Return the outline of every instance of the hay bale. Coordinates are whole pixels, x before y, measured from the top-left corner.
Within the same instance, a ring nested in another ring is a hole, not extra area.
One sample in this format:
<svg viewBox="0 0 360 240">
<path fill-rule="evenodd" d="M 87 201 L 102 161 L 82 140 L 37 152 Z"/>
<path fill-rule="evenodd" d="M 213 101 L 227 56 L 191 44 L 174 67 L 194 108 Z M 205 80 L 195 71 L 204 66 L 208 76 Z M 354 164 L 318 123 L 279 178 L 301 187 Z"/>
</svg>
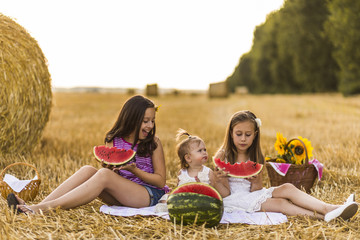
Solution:
<svg viewBox="0 0 360 240">
<path fill-rule="evenodd" d="M 15 153 L 23 153 L 31 151 L 39 141 L 42 132 L 49 118 L 52 100 L 51 81 L 47 66 L 47 61 L 42 52 L 36 40 L 34 40 L 26 30 L 10 18 L 0 13 L 0 101 L 0 154 Z"/>
<path fill-rule="evenodd" d="M 235 90 L 235 94 L 242 95 L 248 94 L 248 92 L 249 92 L 247 87 L 245 86 L 236 86 Z"/>
<path fill-rule="evenodd" d="M 127 94 L 130 95 L 135 95 L 136 93 L 136 89 L 134 88 L 128 88 L 126 91 Z"/>
<path fill-rule="evenodd" d="M 158 96 L 158 88 L 157 84 L 148 84 L 146 87 L 146 95 L 149 96 Z"/>
<path fill-rule="evenodd" d="M 228 97 L 229 93 L 227 83 L 228 82 L 224 81 L 222 82 L 214 83 L 210 84 L 209 89 L 209 97 L 212 98 L 224 98 Z"/>
</svg>

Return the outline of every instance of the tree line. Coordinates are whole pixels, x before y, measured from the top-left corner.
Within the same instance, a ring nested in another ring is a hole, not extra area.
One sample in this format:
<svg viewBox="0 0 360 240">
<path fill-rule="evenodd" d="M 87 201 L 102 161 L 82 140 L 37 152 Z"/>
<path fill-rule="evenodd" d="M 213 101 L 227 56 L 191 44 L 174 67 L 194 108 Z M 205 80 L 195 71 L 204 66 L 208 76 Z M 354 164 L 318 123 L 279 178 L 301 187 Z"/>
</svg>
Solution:
<svg viewBox="0 0 360 240">
<path fill-rule="evenodd" d="M 253 45 L 249 52 L 241 56 L 239 63 L 232 74 L 226 80 L 231 91 L 235 90 L 236 86 L 246 86 L 251 93 L 304 93 L 327 92 L 340 92 L 346 96 L 360 93 L 360 1 L 356 0 L 285 0 L 281 9 L 268 15 L 265 23 L 256 27 L 254 31 Z"/>
</svg>

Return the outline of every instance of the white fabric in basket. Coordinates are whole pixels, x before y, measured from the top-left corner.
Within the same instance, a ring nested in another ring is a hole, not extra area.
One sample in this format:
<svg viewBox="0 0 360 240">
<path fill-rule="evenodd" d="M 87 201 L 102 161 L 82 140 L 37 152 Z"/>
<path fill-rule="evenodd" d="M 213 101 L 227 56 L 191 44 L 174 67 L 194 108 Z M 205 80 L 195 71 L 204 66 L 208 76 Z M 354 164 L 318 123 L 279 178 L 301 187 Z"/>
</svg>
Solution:
<svg viewBox="0 0 360 240">
<path fill-rule="evenodd" d="M 16 192 L 18 193 L 19 192 L 25 188 L 32 180 L 36 180 L 39 178 L 36 176 L 31 180 L 20 180 L 14 176 L 10 174 L 5 174 L 3 180 L 5 182 L 9 185 L 8 186 Z"/>
</svg>

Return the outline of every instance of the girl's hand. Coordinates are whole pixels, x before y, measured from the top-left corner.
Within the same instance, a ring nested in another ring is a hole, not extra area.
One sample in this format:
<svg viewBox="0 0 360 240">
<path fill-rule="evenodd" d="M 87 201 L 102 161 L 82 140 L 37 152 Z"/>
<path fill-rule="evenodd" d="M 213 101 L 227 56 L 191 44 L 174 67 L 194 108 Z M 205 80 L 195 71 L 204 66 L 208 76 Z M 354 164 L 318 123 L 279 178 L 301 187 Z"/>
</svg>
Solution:
<svg viewBox="0 0 360 240">
<path fill-rule="evenodd" d="M 258 175 L 255 175 L 248 178 L 244 178 L 247 180 L 251 182 L 256 181 L 258 177 Z"/>
<path fill-rule="evenodd" d="M 115 166 L 103 163 L 105 162 L 103 160 L 101 164 L 103 168 L 108 168 L 108 169 L 112 170 L 116 167 Z"/>
<path fill-rule="evenodd" d="M 211 185 L 220 193 L 222 197 L 226 197 L 226 196 L 230 195 L 230 189 L 228 179 L 228 172 L 227 172 L 222 169 L 217 168 L 219 167 L 215 167 L 214 171 L 211 170 L 209 174 L 210 184 Z"/>
<path fill-rule="evenodd" d="M 260 173 L 256 175 L 249 178 L 245 178 L 251 183 L 250 193 L 251 192 L 262 189 L 263 188 L 262 177 L 262 172 L 260 172 Z"/>
<path fill-rule="evenodd" d="M 214 174 L 215 178 L 220 180 L 228 177 L 228 172 L 224 171 L 224 170 L 217 167 L 215 167 L 215 169 Z"/>
<path fill-rule="evenodd" d="M 131 172 L 135 172 L 134 171 L 137 167 L 135 162 L 132 163 L 128 164 L 127 164 L 123 166 L 114 168 L 113 170 L 115 171 L 116 169 L 116 171 L 121 170 L 126 170 Z"/>
<path fill-rule="evenodd" d="M 262 173 L 263 170 L 262 170 L 257 174 L 248 178 L 244 178 L 247 180 L 251 182 L 252 184 L 252 182 L 256 182 L 262 180 L 261 178 L 263 177 L 261 177 Z"/>
</svg>

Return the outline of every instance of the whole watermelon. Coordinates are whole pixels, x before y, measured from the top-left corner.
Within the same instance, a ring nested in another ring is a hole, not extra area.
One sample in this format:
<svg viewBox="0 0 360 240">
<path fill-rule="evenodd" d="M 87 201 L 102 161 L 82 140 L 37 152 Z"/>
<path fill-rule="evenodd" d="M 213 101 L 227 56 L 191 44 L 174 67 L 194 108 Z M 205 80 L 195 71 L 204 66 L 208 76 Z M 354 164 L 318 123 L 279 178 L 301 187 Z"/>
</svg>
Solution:
<svg viewBox="0 0 360 240">
<path fill-rule="evenodd" d="M 195 182 L 197 183 L 189 183 L 181 185 L 176 188 L 170 193 L 167 203 L 169 214 L 171 221 L 180 224 L 187 225 L 192 224 L 201 225 L 205 224 L 205 227 L 213 227 L 218 225 L 222 217 L 223 213 L 223 201 L 221 196 L 214 188 L 207 184 L 203 183 Z"/>
</svg>

